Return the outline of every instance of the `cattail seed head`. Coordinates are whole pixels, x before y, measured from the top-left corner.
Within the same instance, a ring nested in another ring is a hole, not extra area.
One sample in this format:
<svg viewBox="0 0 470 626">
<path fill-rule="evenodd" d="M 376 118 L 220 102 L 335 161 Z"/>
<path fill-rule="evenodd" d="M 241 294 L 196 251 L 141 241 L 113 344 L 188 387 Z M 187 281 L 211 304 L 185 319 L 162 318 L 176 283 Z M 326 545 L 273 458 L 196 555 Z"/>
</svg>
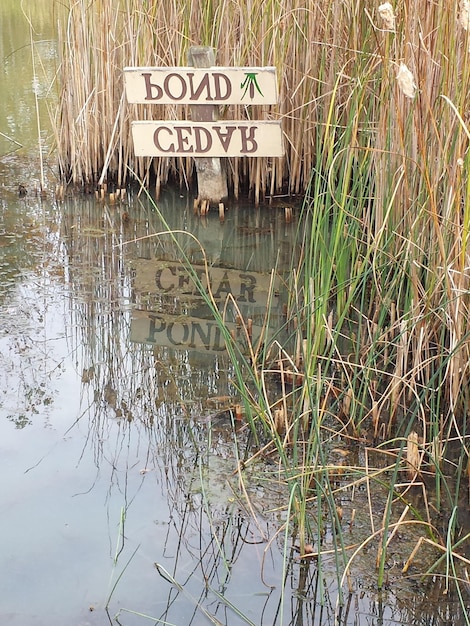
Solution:
<svg viewBox="0 0 470 626">
<path fill-rule="evenodd" d="M 407 98 L 414 98 L 416 91 L 416 86 L 413 75 L 406 65 L 407 64 L 401 63 L 396 77 L 399 87 L 403 93 Z"/>
<path fill-rule="evenodd" d="M 470 0 L 461 0 L 460 4 L 459 23 L 466 31 L 470 30 Z"/>
<path fill-rule="evenodd" d="M 384 23 L 386 29 L 390 30 L 395 31 L 395 16 L 391 2 L 385 2 L 378 7 L 378 12 Z"/>
</svg>

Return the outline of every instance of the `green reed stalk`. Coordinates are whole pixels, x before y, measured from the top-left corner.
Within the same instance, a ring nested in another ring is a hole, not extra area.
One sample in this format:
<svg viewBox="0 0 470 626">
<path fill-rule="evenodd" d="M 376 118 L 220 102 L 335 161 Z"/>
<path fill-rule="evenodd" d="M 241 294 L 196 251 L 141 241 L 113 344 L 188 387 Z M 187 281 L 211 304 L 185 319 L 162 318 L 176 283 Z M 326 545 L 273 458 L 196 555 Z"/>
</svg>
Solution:
<svg viewBox="0 0 470 626">
<path fill-rule="evenodd" d="M 124 548 L 124 531 L 126 515 L 126 510 L 122 506 L 121 511 L 119 525 L 119 529 L 115 553 L 113 561 L 113 569 L 115 569 L 120 555 Z M 140 543 L 135 549 L 114 582 L 109 592 L 105 605 L 106 611 L 109 607 L 109 604 L 116 588 L 118 584 L 140 547 Z M 113 574 L 112 572 L 110 583 L 111 584 Z"/>
</svg>

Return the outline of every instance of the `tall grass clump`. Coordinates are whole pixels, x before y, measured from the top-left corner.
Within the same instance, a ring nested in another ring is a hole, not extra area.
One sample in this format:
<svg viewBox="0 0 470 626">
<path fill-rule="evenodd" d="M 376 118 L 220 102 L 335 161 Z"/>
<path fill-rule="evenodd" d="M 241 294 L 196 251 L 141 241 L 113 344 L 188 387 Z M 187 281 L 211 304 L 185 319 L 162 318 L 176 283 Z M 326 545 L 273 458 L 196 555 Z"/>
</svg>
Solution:
<svg viewBox="0 0 470 626">
<path fill-rule="evenodd" d="M 333 56 L 317 67 L 317 78 L 326 85 L 329 73 L 335 82 L 317 105 L 317 117 L 321 126 L 312 143 L 316 154 L 299 226 L 299 241 L 303 256 L 290 281 L 291 314 L 297 321 L 300 385 L 293 393 L 292 433 L 300 423 L 303 429 L 297 448 L 303 451 L 301 477 L 315 476 L 317 511 L 322 511 L 316 526 L 339 527 L 330 474 L 330 456 L 338 440 L 364 442 L 366 465 L 351 470 L 350 485 L 364 477 L 370 497 L 370 537 L 378 541 L 376 566 L 378 586 L 384 585 L 388 549 L 398 524 L 422 524 L 422 540 L 445 552 L 448 562 L 469 565 L 457 537 L 469 538 L 462 507 L 462 486 L 468 490 L 469 328 L 468 169 L 469 41 L 464 2 L 457 12 L 453 3 L 441 3 L 424 12 L 417 2 L 404 2 L 394 7 L 388 2 L 378 7 L 365 3 L 343 3 L 337 24 L 353 24 L 340 44 L 349 50 L 349 62 L 341 67 Z M 432 499 L 432 507 L 412 509 L 402 493 L 424 489 L 424 499 Z M 335 553 L 350 564 L 341 534 L 336 533 Z M 375 505 L 378 484 L 385 488 L 382 507 Z M 454 570 L 453 578 L 460 597 L 459 579 Z M 432 515 L 431 509 L 443 516 L 444 524 Z M 326 49 L 338 44 L 328 42 L 320 44 Z M 322 505 L 328 493 L 327 516 Z M 453 526 L 459 509 L 462 521 Z M 374 471 L 368 464 L 374 458 Z"/>
</svg>

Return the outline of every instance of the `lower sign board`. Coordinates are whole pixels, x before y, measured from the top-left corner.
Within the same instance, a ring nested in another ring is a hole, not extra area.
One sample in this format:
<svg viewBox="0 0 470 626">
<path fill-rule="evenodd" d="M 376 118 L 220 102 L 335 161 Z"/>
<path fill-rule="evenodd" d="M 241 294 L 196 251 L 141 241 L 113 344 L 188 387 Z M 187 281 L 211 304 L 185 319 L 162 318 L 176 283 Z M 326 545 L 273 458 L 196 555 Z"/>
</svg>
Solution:
<svg viewBox="0 0 470 626">
<path fill-rule="evenodd" d="M 186 349 L 207 352 L 225 352 L 226 346 L 222 330 L 216 321 L 203 319 L 184 315 L 174 316 L 146 311 L 135 310 L 132 314 L 130 340 L 135 343 L 152 344 L 177 349 Z M 248 339 L 243 328 L 233 323 L 224 323 L 227 329 L 243 350 L 248 345 Z M 251 343 L 256 346 L 256 338 L 252 336 Z M 260 329 L 253 329 L 258 331 L 258 336 L 262 333 Z"/>
<path fill-rule="evenodd" d="M 275 277 L 273 286 L 271 274 L 214 267 L 209 267 L 199 264 L 192 264 L 191 269 L 204 289 L 208 290 L 208 281 L 215 301 L 225 300 L 230 293 L 237 303 L 266 306 L 268 302 L 271 289 L 275 297 L 279 288 L 279 280 Z M 141 259 L 136 259 L 131 262 L 134 289 L 140 292 L 155 292 L 185 299 L 201 297 L 201 293 L 187 269 L 181 264 L 177 262 Z M 276 303 L 277 299 L 273 296 L 270 303 Z"/>
<path fill-rule="evenodd" d="M 261 157 L 281 157 L 284 153 L 282 131 L 280 121 L 246 121 L 195 122 L 189 121 L 132 121 L 132 131 L 135 155 L 153 157 L 187 156 L 226 157 L 244 156 Z"/>
</svg>

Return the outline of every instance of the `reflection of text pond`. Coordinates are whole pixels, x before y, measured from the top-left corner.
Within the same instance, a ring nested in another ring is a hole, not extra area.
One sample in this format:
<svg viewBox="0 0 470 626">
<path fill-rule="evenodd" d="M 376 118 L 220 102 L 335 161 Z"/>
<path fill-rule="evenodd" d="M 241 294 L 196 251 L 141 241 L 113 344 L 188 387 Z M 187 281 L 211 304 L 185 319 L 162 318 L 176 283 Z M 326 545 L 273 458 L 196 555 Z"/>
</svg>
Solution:
<svg viewBox="0 0 470 626">
<path fill-rule="evenodd" d="M 220 352 L 225 350 L 226 346 L 221 326 L 216 321 L 186 316 L 172 316 L 137 310 L 133 312 L 132 317 L 130 340 L 137 343 L 145 343 L 179 349 L 185 349 L 212 352 Z M 234 323 L 226 322 L 224 326 L 233 338 L 243 347 L 248 343 L 247 331 L 240 325 Z M 252 343 L 256 343 L 262 329 L 253 327 Z"/>
</svg>

